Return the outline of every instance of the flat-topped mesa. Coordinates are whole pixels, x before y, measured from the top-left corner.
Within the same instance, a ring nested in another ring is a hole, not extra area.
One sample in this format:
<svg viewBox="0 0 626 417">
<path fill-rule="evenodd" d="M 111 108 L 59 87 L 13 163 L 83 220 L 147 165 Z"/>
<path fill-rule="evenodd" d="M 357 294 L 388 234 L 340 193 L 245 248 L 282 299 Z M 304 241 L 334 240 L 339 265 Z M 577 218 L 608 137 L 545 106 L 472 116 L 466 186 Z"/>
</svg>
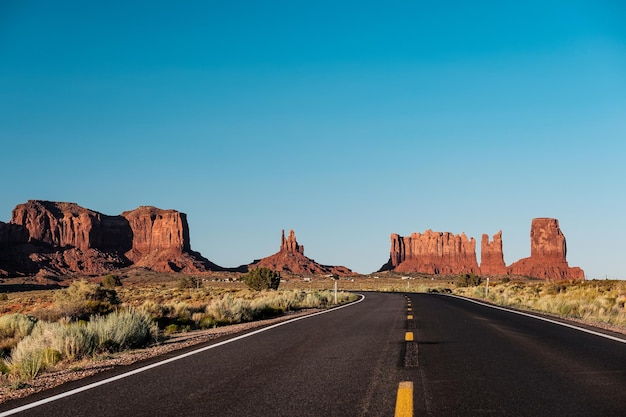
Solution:
<svg viewBox="0 0 626 417">
<path fill-rule="evenodd" d="M 431 274 L 445 274 L 476 273 L 480 272 L 476 259 L 476 242 L 474 238 L 468 238 L 464 233 L 457 235 L 447 232 L 436 232 L 428 230 L 422 234 L 413 232 L 409 237 L 403 237 L 397 234 L 391 234 L 391 240 L 390 261 L 380 269 L 387 270 L 392 269 L 399 272 L 417 272 Z"/>
<path fill-rule="evenodd" d="M 298 244 L 294 231 L 290 231 L 288 238 L 285 238 L 285 234 L 283 229 L 282 234 L 280 251 L 272 255 L 256 261 L 246 267 L 249 269 L 264 267 L 280 272 L 284 272 L 299 275 L 321 275 L 336 274 L 342 276 L 356 275 L 351 270 L 343 266 L 334 266 L 322 265 L 309 258 L 304 255 L 304 246 Z"/>
<path fill-rule="evenodd" d="M 155 251 L 190 252 L 190 247 L 189 230 L 187 220 L 185 214 L 174 210 L 165 210 L 150 206 L 142 206 L 134 210 L 124 212 L 120 215 L 126 219 L 132 231 L 132 248 L 126 255 L 132 260 L 136 260 Z"/>
<path fill-rule="evenodd" d="M 493 235 L 493 242 L 490 242 L 487 234 L 482 234 L 481 247 L 481 255 L 480 272 L 484 275 L 506 275 L 507 271 L 506 265 L 504 261 L 502 245 L 502 231 L 500 231 Z"/>
<path fill-rule="evenodd" d="M 189 229 L 185 214 L 174 210 L 164 210 L 153 207 L 143 206 L 116 216 L 109 216 L 81 207 L 74 203 L 55 202 L 31 200 L 14 208 L 10 225 L 0 227 L 0 246 L 5 239 L 24 239 L 24 232 L 27 240 L 18 247 L 14 245 L 2 251 L 10 262 L 4 262 L 7 266 L 1 274 L 2 262 L 0 262 L 0 275 L 14 274 L 30 274 L 44 268 L 58 274 L 80 273 L 97 274 L 128 266 L 136 266 L 163 272 L 198 272 L 224 269 L 212 263 L 190 248 Z"/>
<path fill-rule="evenodd" d="M 288 238 L 286 240 L 284 230 L 282 230 L 282 234 L 280 252 L 293 252 L 297 253 L 304 254 L 304 245 L 299 245 L 296 239 L 294 230 L 290 230 Z"/>
<path fill-rule="evenodd" d="M 569 267 L 566 258 L 566 242 L 565 237 L 560 228 L 558 220 L 553 218 L 536 218 L 532 220 L 530 235 L 531 243 L 531 256 L 528 258 L 524 258 L 512 264 L 508 268 L 508 273 L 512 275 L 518 275 L 549 279 L 584 279 L 584 271 L 578 267 Z"/>
<path fill-rule="evenodd" d="M 72 247 L 85 251 L 92 248 L 102 250 L 124 251 L 131 249 L 131 231 L 126 221 L 119 216 L 108 216 L 82 207 L 74 203 L 31 200 L 26 203 L 18 205 L 13 211 L 10 223 L 22 226 L 28 230 L 30 241 L 36 241 L 46 243 L 59 248 Z"/>
</svg>

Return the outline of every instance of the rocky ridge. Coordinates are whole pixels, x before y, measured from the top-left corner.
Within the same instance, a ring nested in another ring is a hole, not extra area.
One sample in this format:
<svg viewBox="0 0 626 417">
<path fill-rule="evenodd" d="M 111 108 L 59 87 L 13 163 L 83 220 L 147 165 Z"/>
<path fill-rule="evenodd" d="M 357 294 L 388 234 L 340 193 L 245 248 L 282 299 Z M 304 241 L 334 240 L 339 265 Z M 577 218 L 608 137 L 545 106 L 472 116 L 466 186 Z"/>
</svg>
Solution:
<svg viewBox="0 0 626 417">
<path fill-rule="evenodd" d="M 481 247 L 481 263 L 479 267 L 476 261 L 475 242 L 473 238 L 467 238 L 464 233 L 460 235 L 454 235 L 448 232 L 434 232 L 429 230 L 422 234 L 414 233 L 407 237 L 391 234 L 390 260 L 380 269 L 407 273 L 414 272 L 433 274 L 448 274 L 471 273 L 486 275 L 515 275 L 549 279 L 584 279 L 584 271 L 578 267 L 569 267 L 566 258 L 566 242 L 557 219 L 549 218 L 537 218 L 532 220 L 531 229 L 531 256 L 520 260 L 507 267 L 504 262 L 502 244 L 502 231 L 496 232 L 491 243 L 487 234 L 482 234 Z"/>
<path fill-rule="evenodd" d="M 473 237 L 469 239 L 465 234 L 457 235 L 447 232 L 435 232 L 428 230 L 422 234 L 413 232 L 409 237 L 403 237 L 396 234 L 391 234 L 391 249 L 390 260 L 385 267 L 400 272 L 421 272 L 429 274 L 456 274 L 464 272 L 480 272 L 476 259 L 475 250 L 476 243 Z"/>
<path fill-rule="evenodd" d="M 224 269 L 203 258 L 199 253 L 191 251 L 186 214 L 172 210 L 164 210 L 153 207 L 143 206 L 135 210 L 125 212 L 118 216 L 108 216 L 72 203 L 32 200 L 17 206 L 13 211 L 10 223 L 0 223 L 0 276 L 30 275 L 42 272 L 65 275 L 74 273 L 99 274 L 129 266 L 138 266 L 162 272 L 196 272 Z"/>
</svg>

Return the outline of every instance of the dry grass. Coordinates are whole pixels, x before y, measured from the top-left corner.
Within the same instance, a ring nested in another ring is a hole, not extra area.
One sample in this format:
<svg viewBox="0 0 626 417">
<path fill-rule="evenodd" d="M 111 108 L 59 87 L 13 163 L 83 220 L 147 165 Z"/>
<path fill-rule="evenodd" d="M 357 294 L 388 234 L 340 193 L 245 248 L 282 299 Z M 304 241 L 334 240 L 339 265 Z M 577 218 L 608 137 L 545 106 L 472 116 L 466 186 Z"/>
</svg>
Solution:
<svg viewBox="0 0 626 417">
<path fill-rule="evenodd" d="M 599 324 L 626 329 L 626 281 L 618 281 L 614 280 L 595 281 L 547 282 L 540 282 L 526 283 L 520 282 L 498 283 L 490 286 L 486 300 L 499 305 L 532 310 L 551 314 L 566 318 L 578 319 L 593 324 Z M 456 294 L 479 298 L 485 298 L 485 284 L 479 287 L 454 289 Z"/>
</svg>

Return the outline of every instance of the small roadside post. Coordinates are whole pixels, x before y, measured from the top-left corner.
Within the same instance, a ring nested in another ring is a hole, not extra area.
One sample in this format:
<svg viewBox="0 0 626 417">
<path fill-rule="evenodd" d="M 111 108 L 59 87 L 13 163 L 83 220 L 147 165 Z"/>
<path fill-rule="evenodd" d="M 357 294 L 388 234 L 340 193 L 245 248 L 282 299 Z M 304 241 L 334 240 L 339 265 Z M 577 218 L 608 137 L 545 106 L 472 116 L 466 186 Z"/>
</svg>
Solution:
<svg viewBox="0 0 626 417">
<path fill-rule="evenodd" d="M 488 296 L 489 286 L 489 277 L 487 277 L 486 281 L 485 294 L 485 298 L 489 297 Z"/>
</svg>

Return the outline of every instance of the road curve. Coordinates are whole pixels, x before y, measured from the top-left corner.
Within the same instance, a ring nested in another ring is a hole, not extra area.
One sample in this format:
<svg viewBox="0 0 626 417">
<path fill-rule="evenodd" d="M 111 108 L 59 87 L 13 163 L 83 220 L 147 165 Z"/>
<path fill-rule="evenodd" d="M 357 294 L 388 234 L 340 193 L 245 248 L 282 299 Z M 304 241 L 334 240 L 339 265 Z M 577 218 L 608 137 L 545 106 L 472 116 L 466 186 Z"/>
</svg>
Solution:
<svg viewBox="0 0 626 417">
<path fill-rule="evenodd" d="M 21 416 L 343 416 L 393 416 L 399 386 L 412 387 L 412 397 L 402 396 L 414 416 L 555 416 L 626 416 L 626 344 L 548 322 L 446 296 L 426 294 L 393 294 L 371 293 L 361 303 L 252 334 L 248 337 L 230 336 L 207 343 L 204 351 L 14 414 Z M 51 391 L 0 405 L 0 417 L 8 415 L 17 407 L 121 374 L 121 369 L 63 386 Z"/>
</svg>

